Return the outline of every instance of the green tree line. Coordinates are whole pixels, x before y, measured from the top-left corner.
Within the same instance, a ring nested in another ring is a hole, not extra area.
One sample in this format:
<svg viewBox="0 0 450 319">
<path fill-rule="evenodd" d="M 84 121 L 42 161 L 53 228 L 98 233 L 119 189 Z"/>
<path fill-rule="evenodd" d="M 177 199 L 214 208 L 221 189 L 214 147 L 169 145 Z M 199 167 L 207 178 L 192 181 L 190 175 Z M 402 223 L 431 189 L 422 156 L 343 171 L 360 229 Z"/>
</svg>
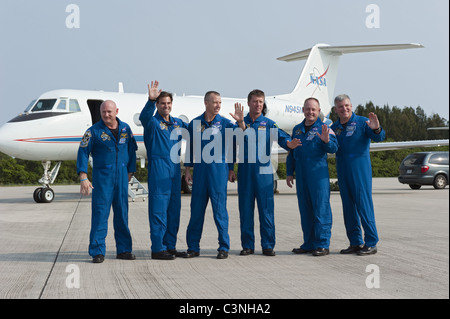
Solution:
<svg viewBox="0 0 450 319">
<path fill-rule="evenodd" d="M 357 115 L 367 116 L 371 112 L 377 114 L 381 124 L 386 131 L 387 141 L 391 142 L 400 141 L 444 139 L 449 139 L 448 131 L 426 130 L 430 127 L 449 127 L 449 121 L 436 114 L 429 116 L 426 115 L 423 109 L 419 106 L 415 109 L 411 107 L 402 108 L 385 106 L 384 107 L 374 106 L 372 102 L 368 102 L 365 106 L 359 105 L 354 110 Z M 41 163 L 37 161 L 29 161 L 12 158 L 4 154 L 0 153 L 0 185 L 34 185 L 42 177 L 43 169 Z M 410 153 L 419 151 L 444 150 L 449 151 L 449 146 L 434 148 L 419 148 L 390 151 L 371 152 L 373 175 L 375 177 L 394 177 L 398 175 L 398 168 L 403 158 Z M 76 184 L 79 182 L 76 173 L 76 161 L 63 161 L 57 178 L 54 184 Z M 147 182 L 147 168 L 142 169 L 138 164 L 136 176 L 139 181 Z M 335 158 L 329 158 L 329 162 L 330 178 L 337 178 L 335 162 Z M 286 168 L 284 163 L 280 163 L 277 173 L 282 180 L 286 177 Z M 338 118 L 333 110 L 329 118 L 335 122 Z"/>
</svg>

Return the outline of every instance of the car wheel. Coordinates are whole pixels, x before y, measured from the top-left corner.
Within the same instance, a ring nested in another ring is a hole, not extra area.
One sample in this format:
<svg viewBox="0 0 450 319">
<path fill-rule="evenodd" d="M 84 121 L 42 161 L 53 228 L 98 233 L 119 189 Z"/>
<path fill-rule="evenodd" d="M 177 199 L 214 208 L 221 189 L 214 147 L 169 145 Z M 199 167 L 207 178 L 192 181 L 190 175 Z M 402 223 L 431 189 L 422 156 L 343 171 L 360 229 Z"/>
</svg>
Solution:
<svg viewBox="0 0 450 319">
<path fill-rule="evenodd" d="M 409 186 L 410 188 L 415 190 L 420 189 L 422 185 L 418 184 L 409 184 Z"/>
<path fill-rule="evenodd" d="M 444 189 L 447 184 L 447 180 L 445 176 L 440 174 L 436 176 L 434 180 L 433 185 L 435 189 Z"/>
<path fill-rule="evenodd" d="M 182 188 L 181 191 L 185 194 L 191 194 L 192 192 L 192 183 L 191 185 L 186 182 L 185 179 L 185 175 L 183 175 L 181 180 L 181 184 Z"/>
</svg>

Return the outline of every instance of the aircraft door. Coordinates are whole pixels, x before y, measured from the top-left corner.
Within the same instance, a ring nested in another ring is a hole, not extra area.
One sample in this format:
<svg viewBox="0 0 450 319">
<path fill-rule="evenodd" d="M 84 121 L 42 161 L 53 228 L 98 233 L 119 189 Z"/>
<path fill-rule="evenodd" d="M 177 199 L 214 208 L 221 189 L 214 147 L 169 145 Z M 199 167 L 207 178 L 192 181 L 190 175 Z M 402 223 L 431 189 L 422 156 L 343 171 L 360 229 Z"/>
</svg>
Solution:
<svg viewBox="0 0 450 319">
<path fill-rule="evenodd" d="M 89 109 L 91 114 L 92 124 L 93 125 L 99 121 L 101 120 L 101 115 L 100 108 L 101 104 L 105 101 L 101 100 L 87 100 L 87 105 L 88 103 Z"/>
</svg>

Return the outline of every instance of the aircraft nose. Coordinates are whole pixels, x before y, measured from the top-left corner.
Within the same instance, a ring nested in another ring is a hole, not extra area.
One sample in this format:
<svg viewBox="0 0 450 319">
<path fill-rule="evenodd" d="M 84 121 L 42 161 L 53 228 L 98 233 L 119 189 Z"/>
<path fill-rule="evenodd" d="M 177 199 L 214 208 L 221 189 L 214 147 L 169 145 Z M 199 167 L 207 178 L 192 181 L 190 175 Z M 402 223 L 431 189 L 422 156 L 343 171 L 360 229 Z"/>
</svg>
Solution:
<svg viewBox="0 0 450 319">
<path fill-rule="evenodd" d="M 0 126 L 0 152 L 5 153 L 3 154 L 11 155 L 9 151 L 12 143 L 13 141 L 10 128 L 9 125 L 11 124 L 7 123 Z"/>
</svg>

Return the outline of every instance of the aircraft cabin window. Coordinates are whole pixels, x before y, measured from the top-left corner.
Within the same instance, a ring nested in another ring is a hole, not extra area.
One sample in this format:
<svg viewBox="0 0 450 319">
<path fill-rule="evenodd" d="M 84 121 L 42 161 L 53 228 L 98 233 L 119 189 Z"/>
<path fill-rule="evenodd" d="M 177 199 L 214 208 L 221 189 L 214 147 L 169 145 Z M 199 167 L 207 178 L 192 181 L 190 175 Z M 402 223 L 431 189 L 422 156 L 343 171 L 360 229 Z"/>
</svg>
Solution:
<svg viewBox="0 0 450 319">
<path fill-rule="evenodd" d="M 65 111 L 67 108 L 67 101 L 65 100 L 61 100 L 57 108 L 57 110 L 61 110 Z"/>
<path fill-rule="evenodd" d="M 75 99 L 70 99 L 69 106 L 69 111 L 72 112 L 81 112 L 81 111 L 78 101 Z"/>
<path fill-rule="evenodd" d="M 33 108 L 32 111 L 33 112 L 49 111 L 52 110 L 52 109 L 55 104 L 57 100 L 55 99 L 41 99 L 43 100 L 39 100 Z"/>
</svg>

